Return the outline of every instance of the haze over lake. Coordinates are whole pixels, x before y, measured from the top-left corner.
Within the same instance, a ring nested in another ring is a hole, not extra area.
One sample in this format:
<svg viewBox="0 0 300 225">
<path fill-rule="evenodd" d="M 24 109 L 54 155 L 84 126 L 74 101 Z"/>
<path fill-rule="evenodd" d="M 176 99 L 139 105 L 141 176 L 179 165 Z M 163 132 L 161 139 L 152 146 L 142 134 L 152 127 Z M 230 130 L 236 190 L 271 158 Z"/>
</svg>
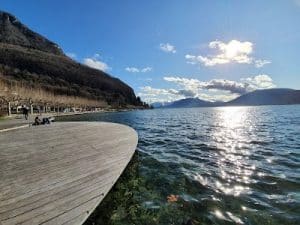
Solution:
<svg viewBox="0 0 300 225">
<path fill-rule="evenodd" d="M 197 224 L 276 224 L 280 225 L 297 224 L 300 218 L 299 214 L 300 202 L 300 139 L 300 105 L 290 106 L 232 107 L 171 109 L 161 109 L 146 111 L 137 111 L 107 114 L 94 114 L 68 117 L 69 120 L 109 121 L 128 124 L 136 129 L 139 134 L 139 143 L 138 147 L 139 157 L 138 177 L 141 181 L 143 192 L 134 192 L 133 202 L 138 203 L 143 212 L 150 214 L 154 224 L 183 224 L 190 220 Z M 121 224 L 130 224 L 126 217 L 122 218 L 118 213 L 122 206 L 116 206 L 117 211 L 115 218 L 120 219 Z M 145 224 L 144 217 L 136 218 L 136 224 Z"/>
</svg>

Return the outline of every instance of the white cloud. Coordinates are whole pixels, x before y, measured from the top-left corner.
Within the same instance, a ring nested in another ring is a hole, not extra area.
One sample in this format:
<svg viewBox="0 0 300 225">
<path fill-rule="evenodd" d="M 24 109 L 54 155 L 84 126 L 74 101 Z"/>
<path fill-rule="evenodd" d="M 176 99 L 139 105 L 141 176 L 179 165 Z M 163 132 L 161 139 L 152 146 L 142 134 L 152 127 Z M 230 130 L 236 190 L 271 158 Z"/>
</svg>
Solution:
<svg viewBox="0 0 300 225">
<path fill-rule="evenodd" d="M 106 63 L 99 60 L 95 58 L 85 58 L 83 61 L 84 64 L 92 68 L 97 69 L 103 71 L 108 71 L 110 68 Z"/>
<path fill-rule="evenodd" d="M 140 96 L 143 100 L 144 101 L 149 103 L 160 102 L 168 102 L 178 100 L 183 97 L 177 94 L 179 92 L 173 89 L 163 89 L 155 88 L 148 86 L 144 86 L 146 87 L 140 87 L 141 91 L 141 92 L 136 95 Z"/>
<path fill-rule="evenodd" d="M 140 87 L 141 91 L 142 92 L 138 93 L 138 96 L 142 97 L 144 101 L 151 103 L 156 102 L 168 102 L 190 97 L 195 97 L 195 94 L 192 92 L 188 90 L 165 89 L 155 88 L 148 86 L 144 86 L 146 87 Z"/>
<path fill-rule="evenodd" d="M 67 56 L 73 59 L 76 59 L 77 57 L 76 53 L 70 52 L 66 53 Z"/>
<path fill-rule="evenodd" d="M 207 81 L 202 81 L 197 79 L 189 78 L 185 78 L 177 76 L 168 76 L 164 77 L 164 81 L 170 82 L 176 84 L 176 88 L 170 89 L 159 89 L 148 86 L 141 88 L 141 92 L 139 94 L 144 100 L 150 103 L 155 102 L 173 101 L 176 100 L 189 97 L 197 97 L 203 100 L 212 101 L 229 101 L 243 94 L 259 89 L 265 89 L 272 88 L 276 87 L 271 77 L 265 74 L 262 74 L 246 78 L 243 78 L 238 81 L 235 81 L 223 79 L 214 79 Z"/>
<path fill-rule="evenodd" d="M 214 79 L 208 82 L 203 82 L 203 84 L 201 88 L 209 90 L 216 90 L 229 91 L 230 93 L 241 94 L 245 94 L 248 90 L 248 86 L 246 83 L 242 83 L 234 81 L 222 79 Z"/>
<path fill-rule="evenodd" d="M 161 43 L 160 45 L 160 49 L 165 52 L 170 53 L 176 53 L 176 51 L 175 46 L 172 45 L 168 43 Z"/>
<path fill-rule="evenodd" d="M 140 72 L 140 70 L 138 68 L 134 67 L 126 67 L 125 69 L 127 72 L 136 73 Z"/>
<path fill-rule="evenodd" d="M 264 89 L 275 88 L 276 86 L 273 81 L 271 77 L 265 74 L 261 74 L 254 77 L 249 77 L 241 80 L 249 85 L 250 89 L 254 90 L 259 89 Z"/>
<path fill-rule="evenodd" d="M 182 90 L 170 89 L 163 89 L 155 88 L 148 86 L 147 86 L 139 88 L 142 90 L 138 94 L 143 100 L 144 101 L 149 103 L 160 102 L 168 102 L 175 101 L 181 99 L 193 97 L 197 97 L 203 100 L 215 102 L 213 101 L 228 101 L 233 99 L 239 96 L 239 94 L 217 92 L 217 93 L 213 94 L 202 92 L 195 93 L 193 92 L 194 91 L 181 89 Z"/>
<path fill-rule="evenodd" d="M 95 53 L 94 56 L 95 58 L 99 58 L 100 56 L 100 54 L 99 53 Z"/>
<path fill-rule="evenodd" d="M 227 91 L 231 93 L 243 94 L 247 92 L 248 84 L 229 80 L 221 79 L 214 79 L 206 82 L 198 80 L 199 79 L 191 79 L 176 77 L 164 77 L 164 80 L 175 83 L 181 87 L 187 90 L 194 91 L 192 92 L 197 93 L 201 90 L 216 90 Z"/>
<path fill-rule="evenodd" d="M 146 68 L 142 68 L 140 71 L 143 73 L 149 72 L 153 70 L 152 69 L 151 67 L 144 67 Z"/>
<path fill-rule="evenodd" d="M 185 90 L 194 91 L 192 92 L 196 93 L 202 84 L 203 82 L 200 81 L 196 79 L 191 79 L 179 77 L 173 76 L 169 76 L 162 78 L 166 81 L 175 83 L 180 86 L 178 87 L 185 89 Z"/>
<path fill-rule="evenodd" d="M 219 41 L 213 41 L 209 43 L 209 48 L 214 49 L 215 49 L 219 52 L 217 55 L 211 56 L 202 56 L 186 55 L 186 59 L 187 59 L 189 63 L 201 63 L 205 65 L 206 66 L 214 66 L 218 64 L 224 64 L 232 62 L 241 63 L 246 63 L 248 64 L 252 62 L 252 57 L 251 59 L 250 55 L 253 51 L 253 44 L 250 42 L 242 42 L 235 40 L 231 40 L 230 42 L 226 43 Z"/>
<path fill-rule="evenodd" d="M 135 67 L 127 67 L 124 69 L 128 72 L 135 73 L 144 73 L 152 71 L 152 67 L 137 68 Z"/>
<path fill-rule="evenodd" d="M 205 66 L 214 66 L 220 64 L 236 63 L 243 64 L 250 64 L 254 63 L 256 67 L 261 67 L 271 62 L 267 60 L 256 60 L 252 57 L 253 49 L 253 43 L 247 41 L 243 42 L 236 40 L 232 40 L 227 43 L 220 41 L 213 41 L 209 43 L 208 47 L 213 50 L 215 50 L 218 52 L 214 55 L 206 55 L 208 56 L 197 55 L 199 56 L 188 54 L 185 56 L 187 63 L 194 64 L 202 64 Z"/>
<path fill-rule="evenodd" d="M 163 89 L 153 88 L 149 86 L 144 86 L 146 87 L 141 87 L 140 89 L 145 92 L 150 96 L 150 95 L 154 96 L 162 94 L 167 94 L 169 93 L 167 89 Z"/>
<path fill-rule="evenodd" d="M 196 95 L 202 90 L 212 90 L 225 91 L 234 94 L 238 94 L 240 95 L 258 89 L 265 89 L 272 88 L 276 87 L 271 77 L 265 74 L 261 74 L 253 77 L 243 78 L 239 82 L 230 80 L 222 79 L 213 79 L 209 81 L 201 81 L 197 79 L 192 79 L 184 78 L 173 76 L 164 77 L 165 81 L 176 83 L 182 89 L 192 91 Z"/>
<path fill-rule="evenodd" d="M 260 60 L 255 60 L 255 66 L 256 68 L 260 68 L 267 64 L 270 64 L 272 62 L 268 60 L 262 60 L 258 59 Z"/>
</svg>

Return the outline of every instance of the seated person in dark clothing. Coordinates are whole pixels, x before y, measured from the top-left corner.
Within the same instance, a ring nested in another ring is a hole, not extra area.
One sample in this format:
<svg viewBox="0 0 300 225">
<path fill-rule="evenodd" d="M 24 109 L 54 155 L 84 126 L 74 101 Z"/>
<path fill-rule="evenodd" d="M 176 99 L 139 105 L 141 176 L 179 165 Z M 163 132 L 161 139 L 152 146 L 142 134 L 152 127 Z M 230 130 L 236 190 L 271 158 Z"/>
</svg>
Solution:
<svg viewBox="0 0 300 225">
<path fill-rule="evenodd" d="M 38 116 L 37 116 L 34 121 L 33 125 L 40 125 L 41 123 L 41 121 Z"/>
<path fill-rule="evenodd" d="M 43 125 L 48 124 L 50 124 L 50 121 L 48 117 L 44 118 L 43 117 L 42 123 Z"/>
</svg>

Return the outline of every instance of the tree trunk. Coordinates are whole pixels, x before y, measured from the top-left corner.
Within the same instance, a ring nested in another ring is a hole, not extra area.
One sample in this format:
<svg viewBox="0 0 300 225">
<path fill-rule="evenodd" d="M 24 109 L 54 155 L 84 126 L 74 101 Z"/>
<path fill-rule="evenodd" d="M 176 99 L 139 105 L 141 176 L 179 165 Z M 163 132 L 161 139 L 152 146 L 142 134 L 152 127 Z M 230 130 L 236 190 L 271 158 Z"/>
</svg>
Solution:
<svg viewBox="0 0 300 225">
<path fill-rule="evenodd" d="M 11 116 L 11 104 L 8 100 L 8 116 Z"/>
</svg>

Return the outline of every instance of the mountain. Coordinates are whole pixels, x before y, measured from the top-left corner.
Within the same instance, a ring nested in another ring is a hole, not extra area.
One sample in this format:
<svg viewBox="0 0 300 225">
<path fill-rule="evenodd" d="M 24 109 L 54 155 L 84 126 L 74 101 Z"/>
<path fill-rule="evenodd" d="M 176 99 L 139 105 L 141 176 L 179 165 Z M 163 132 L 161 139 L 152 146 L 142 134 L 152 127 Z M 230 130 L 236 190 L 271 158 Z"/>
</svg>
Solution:
<svg viewBox="0 0 300 225">
<path fill-rule="evenodd" d="M 154 108 L 161 108 L 166 107 L 174 102 L 155 102 L 150 105 Z"/>
<path fill-rule="evenodd" d="M 129 105 L 138 106 L 143 105 L 139 98 L 136 97 L 132 88 L 120 80 L 111 76 L 105 72 L 88 67 L 77 62 L 66 56 L 58 45 L 44 37 L 34 32 L 24 25 L 14 16 L 8 13 L 0 11 L 0 81 L 4 82 L 11 85 L 11 83 L 34 90 L 40 89 L 56 95 L 65 96 L 73 96 L 97 101 L 106 102 L 108 105 L 125 107 Z"/>
<path fill-rule="evenodd" d="M 162 107 L 167 108 L 177 108 L 200 107 L 205 107 L 228 106 L 247 106 L 270 105 L 281 105 L 296 104 L 300 104 L 300 90 L 287 89 L 279 88 L 271 89 L 257 90 L 243 95 L 231 101 L 227 102 L 210 102 L 206 101 L 196 98 L 191 98 L 183 99 L 169 103 L 169 105 Z"/>
<path fill-rule="evenodd" d="M 245 94 L 233 100 L 226 103 L 226 105 L 233 106 L 238 105 L 236 106 L 247 105 L 279 105 L 296 104 L 300 104 L 300 90 L 287 89 L 283 89 L 277 88 L 276 89 L 272 89 L 258 90 Z"/>
<path fill-rule="evenodd" d="M 212 102 L 202 100 L 198 98 L 185 98 L 187 99 L 183 99 L 176 101 L 175 101 L 165 107 L 170 108 L 184 108 L 201 107 L 209 107 L 214 106 L 216 105 Z"/>
<path fill-rule="evenodd" d="M 15 45 L 38 50 L 55 54 L 59 55 L 63 55 L 62 51 L 58 45 L 48 40 L 42 36 L 32 31 L 27 27 L 20 22 L 16 17 L 8 13 L 0 11 L 0 42 L 3 43 Z"/>
</svg>

